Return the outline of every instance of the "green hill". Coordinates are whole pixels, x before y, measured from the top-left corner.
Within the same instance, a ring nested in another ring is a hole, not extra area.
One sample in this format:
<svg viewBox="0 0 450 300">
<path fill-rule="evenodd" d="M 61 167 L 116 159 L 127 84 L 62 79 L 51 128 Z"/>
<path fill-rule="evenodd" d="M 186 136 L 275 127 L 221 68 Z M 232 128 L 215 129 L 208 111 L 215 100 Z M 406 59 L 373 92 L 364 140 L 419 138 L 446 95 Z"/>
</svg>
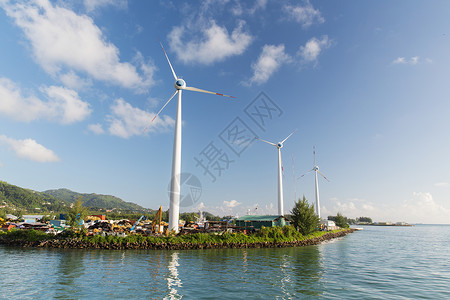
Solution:
<svg viewBox="0 0 450 300">
<path fill-rule="evenodd" d="M 90 194 L 73 192 L 73 191 L 66 189 L 57 189 L 55 190 L 49 190 L 42 192 L 56 198 L 72 203 L 80 197 L 83 202 L 83 206 L 89 207 L 95 209 L 115 209 L 129 211 L 146 211 L 148 210 L 136 204 L 131 202 L 127 202 L 117 197 L 109 195 L 105 195 L 92 193 Z"/>
<path fill-rule="evenodd" d="M 69 206 L 80 196 L 84 206 L 88 207 L 92 210 L 109 210 L 140 213 L 154 211 L 142 207 L 134 203 L 126 202 L 119 198 L 114 196 L 97 194 L 86 194 L 74 192 L 67 189 L 58 189 L 39 192 L 19 187 L 0 180 L 0 209 L 9 213 L 12 213 L 20 211 L 24 213 L 35 213 L 58 212 L 66 211 Z"/>
<path fill-rule="evenodd" d="M 22 211 L 38 213 L 41 212 L 58 211 L 62 211 L 66 210 L 70 203 L 47 194 L 23 188 L 0 181 L 0 206 L 7 211 L 12 213 L 15 211 Z"/>
</svg>

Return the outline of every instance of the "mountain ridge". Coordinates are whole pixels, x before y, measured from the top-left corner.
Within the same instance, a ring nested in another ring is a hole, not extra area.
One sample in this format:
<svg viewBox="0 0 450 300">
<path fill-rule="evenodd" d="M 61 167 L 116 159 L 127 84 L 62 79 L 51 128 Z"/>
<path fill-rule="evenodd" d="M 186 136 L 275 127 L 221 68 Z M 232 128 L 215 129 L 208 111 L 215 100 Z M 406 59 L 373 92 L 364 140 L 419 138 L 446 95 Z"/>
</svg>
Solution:
<svg viewBox="0 0 450 300">
<path fill-rule="evenodd" d="M 74 192 L 66 188 L 48 190 L 40 192 L 10 184 L 4 181 L 0 181 L 0 208 L 4 209 L 21 210 L 25 210 L 28 212 L 60 212 L 64 211 L 76 200 L 80 197 L 83 202 L 83 206 L 89 207 L 90 209 L 113 210 L 115 209 L 123 211 L 144 212 L 150 212 L 154 210 L 148 209 L 132 202 L 127 202 L 116 196 L 91 193 L 92 194 Z"/>
</svg>

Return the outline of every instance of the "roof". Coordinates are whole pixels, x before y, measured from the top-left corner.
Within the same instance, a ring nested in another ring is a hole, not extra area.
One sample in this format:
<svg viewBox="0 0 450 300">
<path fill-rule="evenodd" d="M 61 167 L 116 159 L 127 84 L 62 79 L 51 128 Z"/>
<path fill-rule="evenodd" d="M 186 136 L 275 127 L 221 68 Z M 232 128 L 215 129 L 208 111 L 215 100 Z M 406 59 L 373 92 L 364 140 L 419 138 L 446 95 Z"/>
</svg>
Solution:
<svg viewBox="0 0 450 300">
<path fill-rule="evenodd" d="M 41 219 L 46 215 L 23 215 L 22 218 L 25 219 Z"/>
<path fill-rule="evenodd" d="M 243 216 L 235 220 L 240 221 L 274 221 L 279 218 L 284 218 L 283 216 L 277 215 L 245 215 L 247 216 Z"/>
</svg>

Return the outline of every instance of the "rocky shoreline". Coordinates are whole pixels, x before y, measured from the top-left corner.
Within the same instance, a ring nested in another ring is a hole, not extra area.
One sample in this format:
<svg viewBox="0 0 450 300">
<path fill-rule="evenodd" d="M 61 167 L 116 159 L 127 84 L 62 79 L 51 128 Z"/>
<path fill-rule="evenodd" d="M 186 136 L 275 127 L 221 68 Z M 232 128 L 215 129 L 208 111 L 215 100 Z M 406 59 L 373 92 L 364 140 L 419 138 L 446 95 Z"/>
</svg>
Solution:
<svg viewBox="0 0 450 300">
<path fill-rule="evenodd" d="M 313 245 L 319 244 L 325 241 L 344 236 L 356 230 L 351 228 L 339 232 L 331 233 L 327 233 L 322 236 L 309 239 L 289 242 L 266 242 L 244 243 L 231 243 L 227 242 L 221 243 L 154 243 L 146 241 L 130 243 L 110 242 L 93 243 L 80 238 L 62 239 L 58 239 L 39 241 L 13 240 L 8 240 L 0 238 L 0 245 L 28 248 L 30 247 L 41 248 L 79 249 L 103 249 L 118 250 L 133 249 L 156 250 L 181 250 L 204 249 L 235 248 L 276 248 L 297 246 L 297 247 Z"/>
</svg>

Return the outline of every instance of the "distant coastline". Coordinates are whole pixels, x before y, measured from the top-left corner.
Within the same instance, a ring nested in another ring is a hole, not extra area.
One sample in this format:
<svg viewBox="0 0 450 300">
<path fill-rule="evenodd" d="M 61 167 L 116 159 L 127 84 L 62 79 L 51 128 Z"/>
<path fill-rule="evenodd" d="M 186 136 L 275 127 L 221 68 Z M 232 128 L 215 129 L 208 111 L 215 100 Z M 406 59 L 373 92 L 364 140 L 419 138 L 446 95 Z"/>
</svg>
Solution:
<svg viewBox="0 0 450 300">
<path fill-rule="evenodd" d="M 398 223 L 380 222 L 375 222 L 377 223 L 365 224 L 363 225 L 372 226 L 390 226 L 407 227 L 412 227 L 415 225 L 402 222 Z"/>
</svg>

